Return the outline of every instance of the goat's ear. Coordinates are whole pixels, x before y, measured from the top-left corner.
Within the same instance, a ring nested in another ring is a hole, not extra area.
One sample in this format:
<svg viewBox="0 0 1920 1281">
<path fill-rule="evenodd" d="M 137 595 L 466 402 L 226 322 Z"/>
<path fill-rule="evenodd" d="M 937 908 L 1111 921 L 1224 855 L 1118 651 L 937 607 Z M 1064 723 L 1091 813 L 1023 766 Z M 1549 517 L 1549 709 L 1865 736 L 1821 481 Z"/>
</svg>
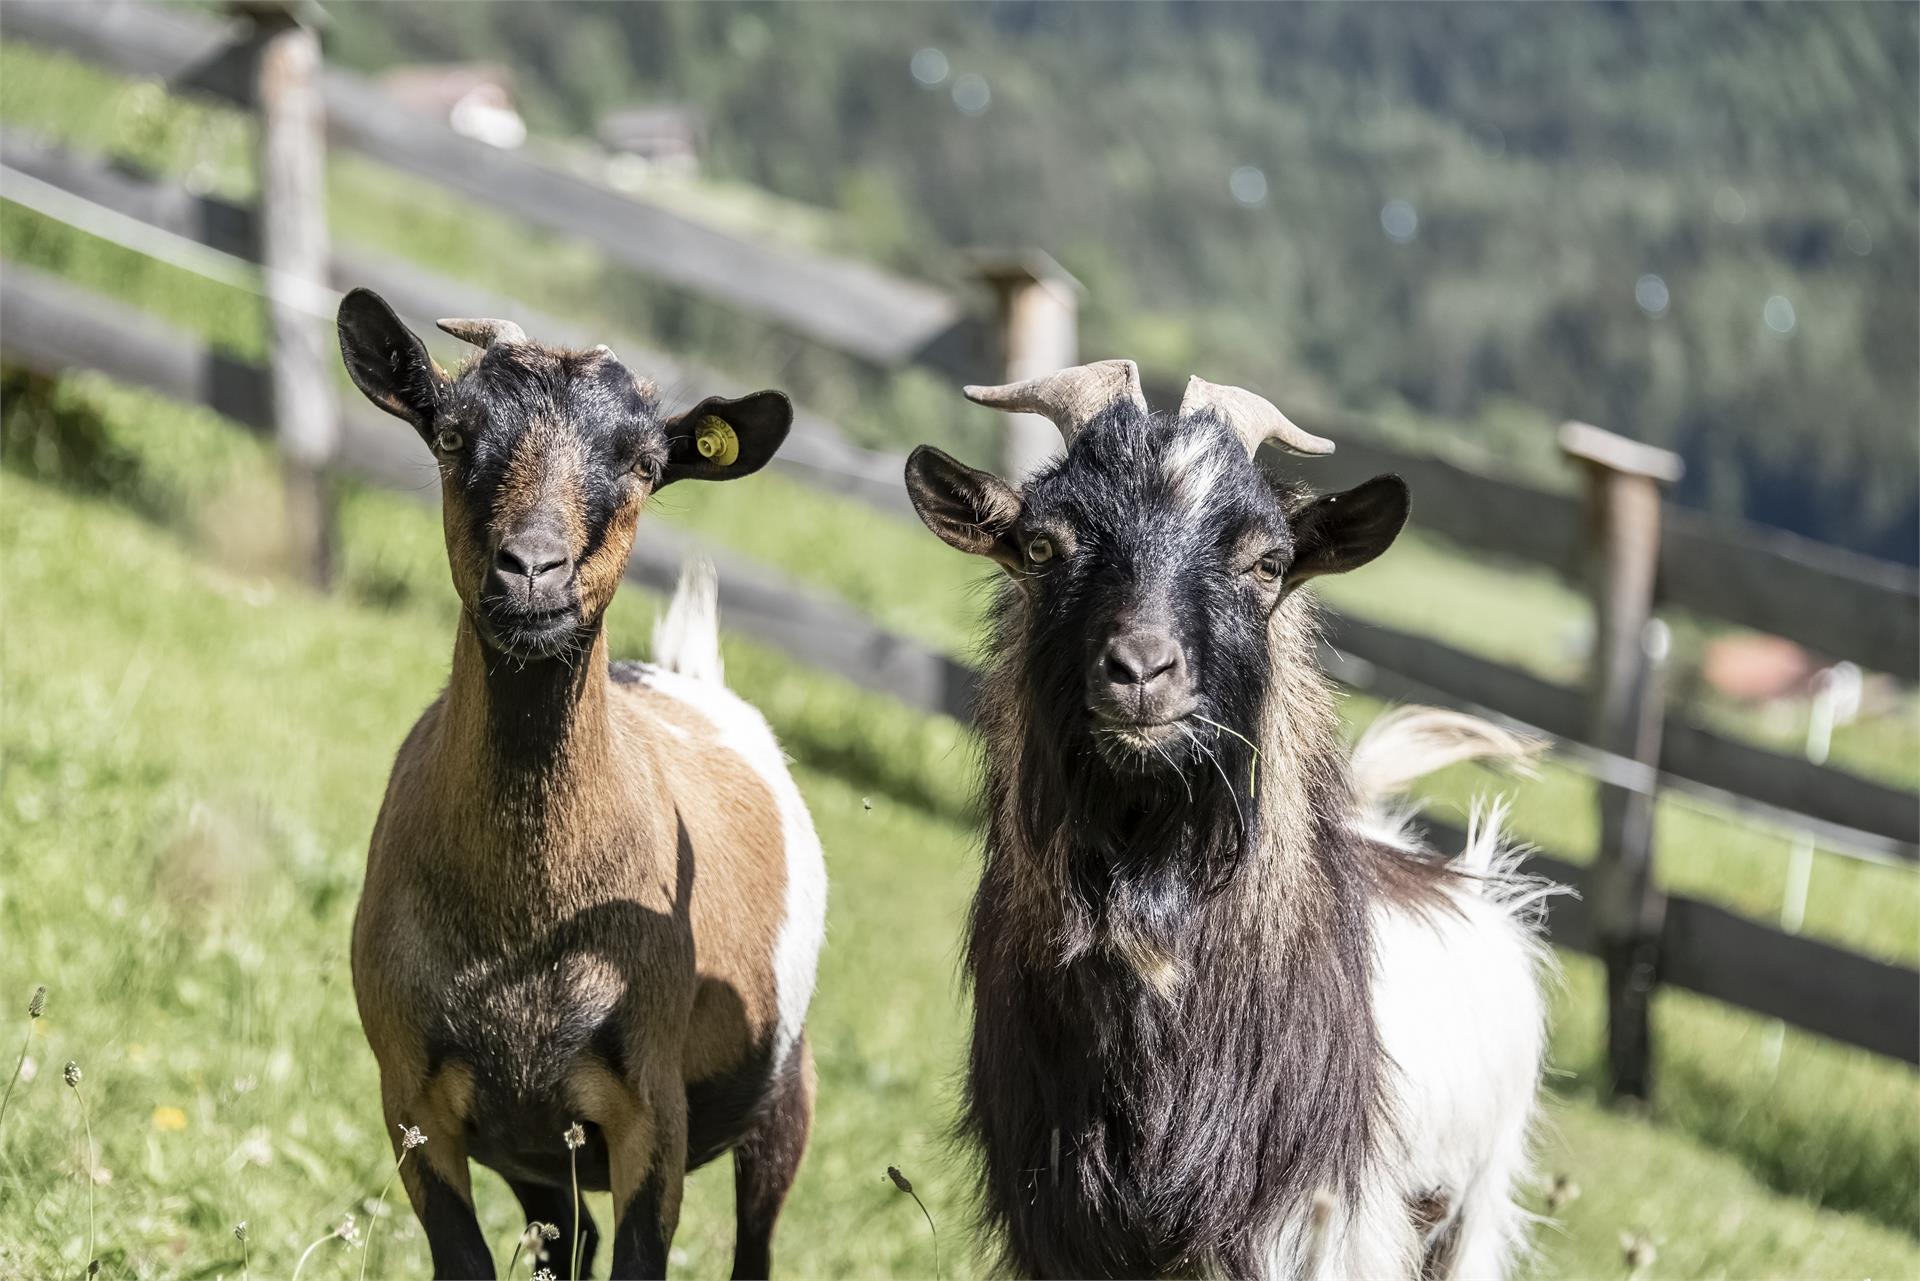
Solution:
<svg viewBox="0 0 1920 1281">
<path fill-rule="evenodd" d="M 1346 572 L 1368 563 L 1386 551 L 1403 528 L 1410 510 L 1410 494 L 1405 482 L 1395 475 L 1381 475 L 1348 490 L 1316 498 L 1293 516 L 1295 554 L 1284 581 L 1288 591 L 1311 578 L 1326 574 Z"/>
<path fill-rule="evenodd" d="M 660 487 L 685 479 L 728 480 L 752 474 L 766 465 L 787 437 L 793 414 L 791 402 L 781 392 L 768 390 L 735 399 L 711 397 L 668 423 L 669 459 Z"/>
<path fill-rule="evenodd" d="M 411 423 L 423 438 L 431 439 L 434 419 L 449 383 L 445 374 L 436 366 L 420 339 L 410 331 L 378 293 L 358 287 L 345 295 L 338 310 L 338 335 L 345 366 L 355 385 L 377 406 Z"/>
<path fill-rule="evenodd" d="M 917 514 L 934 534 L 959 551 L 990 557 L 1011 570 L 1020 565 L 1022 557 L 1011 533 L 1023 507 L 1019 493 L 996 475 L 967 467 L 936 447 L 922 445 L 909 454 L 905 472 L 906 487 Z"/>
</svg>

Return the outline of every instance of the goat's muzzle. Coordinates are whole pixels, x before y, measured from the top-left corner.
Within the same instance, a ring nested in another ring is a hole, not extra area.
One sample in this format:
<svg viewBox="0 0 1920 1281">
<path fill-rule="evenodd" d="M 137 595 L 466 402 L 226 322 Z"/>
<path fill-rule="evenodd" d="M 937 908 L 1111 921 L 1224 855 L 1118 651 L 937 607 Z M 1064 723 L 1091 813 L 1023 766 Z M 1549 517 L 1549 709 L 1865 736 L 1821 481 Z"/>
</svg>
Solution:
<svg viewBox="0 0 1920 1281">
<path fill-rule="evenodd" d="M 1088 673 L 1087 703 L 1100 739 L 1135 753 L 1145 753 L 1167 740 L 1182 736 L 1181 722 L 1197 708 L 1184 648 L 1170 632 L 1157 628 L 1132 628 L 1116 632 L 1100 650 Z"/>
<path fill-rule="evenodd" d="M 556 530 L 537 525 L 515 531 L 497 540 L 480 605 L 490 640 L 501 650 L 520 659 L 548 657 L 572 647 L 582 623 L 575 562 L 568 541 Z"/>
</svg>

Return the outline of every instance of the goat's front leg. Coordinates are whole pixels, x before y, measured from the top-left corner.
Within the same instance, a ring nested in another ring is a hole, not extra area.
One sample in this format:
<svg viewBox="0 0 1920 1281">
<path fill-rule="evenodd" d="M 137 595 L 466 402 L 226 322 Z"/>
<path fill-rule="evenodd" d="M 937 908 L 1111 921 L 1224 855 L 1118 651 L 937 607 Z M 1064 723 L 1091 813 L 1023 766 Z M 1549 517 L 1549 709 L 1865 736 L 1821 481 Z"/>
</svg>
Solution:
<svg viewBox="0 0 1920 1281">
<path fill-rule="evenodd" d="M 553 1241 L 541 1240 L 530 1251 L 535 1270 L 546 1268 L 564 1281 L 590 1277 L 600 1235 L 587 1206 L 580 1203 L 577 1216 L 574 1198 L 570 1188 L 509 1179 L 509 1185 L 521 1204 L 525 1221 L 552 1225 L 558 1233 Z M 576 1224 L 579 1260 L 577 1270 L 572 1257 L 576 1240 Z"/>
<path fill-rule="evenodd" d="M 400 1174 L 415 1213 L 428 1237 L 435 1277 L 441 1281 L 467 1281 L 495 1276 L 495 1264 L 474 1210 L 463 1120 L 446 1107 L 446 1091 L 429 1088 L 402 1099 L 383 1086 L 383 1102 L 388 1132 L 398 1158 L 405 1154 Z M 416 1129 L 427 1142 L 408 1153 L 404 1147 L 407 1128 Z"/>
<path fill-rule="evenodd" d="M 630 1093 L 631 1105 L 622 1116 L 600 1122 L 607 1141 L 615 1216 L 610 1276 L 617 1281 L 648 1281 L 666 1276 L 667 1257 L 679 1216 L 687 1152 L 687 1113 L 685 1085 L 676 1074 L 637 1084 Z"/>
</svg>

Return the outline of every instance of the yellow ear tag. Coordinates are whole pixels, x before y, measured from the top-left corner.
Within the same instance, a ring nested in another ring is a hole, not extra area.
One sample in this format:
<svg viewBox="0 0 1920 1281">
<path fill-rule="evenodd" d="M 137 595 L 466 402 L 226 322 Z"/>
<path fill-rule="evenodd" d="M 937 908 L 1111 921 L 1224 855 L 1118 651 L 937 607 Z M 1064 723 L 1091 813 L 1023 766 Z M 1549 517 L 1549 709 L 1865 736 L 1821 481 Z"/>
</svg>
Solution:
<svg viewBox="0 0 1920 1281">
<path fill-rule="evenodd" d="M 730 466 L 738 460 L 740 451 L 738 437 L 732 425 L 718 416 L 708 415 L 700 424 L 696 431 L 695 440 L 696 448 L 701 457 L 720 466 Z"/>
</svg>

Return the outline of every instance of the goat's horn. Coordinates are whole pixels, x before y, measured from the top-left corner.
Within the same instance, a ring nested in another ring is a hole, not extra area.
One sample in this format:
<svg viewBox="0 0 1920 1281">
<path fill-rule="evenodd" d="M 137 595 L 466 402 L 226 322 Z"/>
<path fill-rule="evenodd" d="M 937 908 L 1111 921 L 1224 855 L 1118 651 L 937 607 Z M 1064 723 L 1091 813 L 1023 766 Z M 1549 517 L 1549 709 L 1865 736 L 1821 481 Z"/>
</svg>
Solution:
<svg viewBox="0 0 1920 1281">
<path fill-rule="evenodd" d="M 1307 432 L 1295 424 L 1269 401 L 1243 388 L 1213 384 L 1195 376 L 1189 381 L 1179 409 L 1181 418 L 1204 409 L 1219 415 L 1239 436 L 1252 457 L 1265 440 L 1274 440 L 1295 453 L 1307 455 L 1326 455 L 1335 452 L 1334 442 Z"/>
<path fill-rule="evenodd" d="M 502 342 L 523 343 L 528 339 L 522 327 L 512 321 L 497 319 L 469 319 L 447 318 L 435 321 L 439 329 L 469 344 L 483 348 Z"/>
<path fill-rule="evenodd" d="M 976 403 L 1004 411 L 1040 414 L 1053 422 L 1068 444 L 1101 413 L 1117 404 L 1130 403 L 1144 414 L 1148 410 L 1135 361 L 1113 359 L 1067 368 L 1039 378 L 1000 386 L 968 385 L 962 389 L 966 397 Z"/>
</svg>

